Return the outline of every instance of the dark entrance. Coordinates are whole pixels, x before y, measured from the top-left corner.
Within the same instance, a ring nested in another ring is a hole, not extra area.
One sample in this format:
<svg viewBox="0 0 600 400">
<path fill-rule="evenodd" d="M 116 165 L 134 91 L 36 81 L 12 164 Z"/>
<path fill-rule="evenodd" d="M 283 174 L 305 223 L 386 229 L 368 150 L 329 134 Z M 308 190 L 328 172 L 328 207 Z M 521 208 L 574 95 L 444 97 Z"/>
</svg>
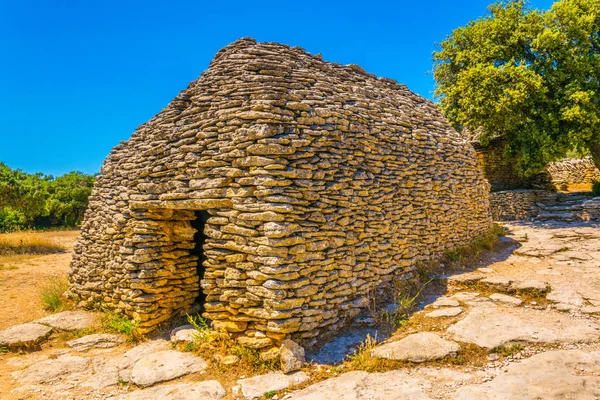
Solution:
<svg viewBox="0 0 600 400">
<path fill-rule="evenodd" d="M 205 224 L 209 217 L 209 213 L 206 211 L 195 211 L 195 220 L 191 221 L 192 226 L 197 230 L 194 236 L 195 247 L 189 253 L 198 257 L 197 269 L 197 275 L 201 281 L 204 277 L 205 270 L 203 263 L 206 258 L 203 247 L 206 237 L 204 230 Z M 195 301 L 195 304 L 204 305 L 206 297 L 200 286 L 199 294 Z"/>
</svg>

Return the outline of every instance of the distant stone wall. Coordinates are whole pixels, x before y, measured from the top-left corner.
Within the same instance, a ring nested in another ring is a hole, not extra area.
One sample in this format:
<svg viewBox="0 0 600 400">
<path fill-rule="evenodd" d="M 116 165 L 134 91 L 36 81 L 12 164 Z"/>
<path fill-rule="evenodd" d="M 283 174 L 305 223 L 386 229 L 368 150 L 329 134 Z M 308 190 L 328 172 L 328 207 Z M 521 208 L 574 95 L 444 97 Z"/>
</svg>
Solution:
<svg viewBox="0 0 600 400">
<path fill-rule="evenodd" d="M 584 202 L 582 206 L 583 210 L 582 215 L 582 219 L 588 221 L 600 221 L 600 197 L 597 197 Z"/>
<path fill-rule="evenodd" d="M 490 202 L 491 212 L 493 220 L 504 221 L 519 220 L 528 219 L 536 216 L 543 210 L 535 203 L 542 203 L 548 205 L 555 203 L 561 194 L 544 190 L 523 190 L 503 191 L 491 193 Z"/>
<path fill-rule="evenodd" d="M 478 161 L 480 167 L 483 171 L 486 178 L 490 184 L 492 192 L 520 189 L 528 189 L 532 187 L 531 180 L 520 176 L 515 169 L 513 164 L 506 161 L 503 155 L 503 150 L 504 142 L 500 139 L 493 139 L 488 145 L 482 146 L 478 143 L 474 143 Z"/>
<path fill-rule="evenodd" d="M 487 146 L 481 146 L 478 142 L 474 143 L 479 164 L 491 186 L 491 192 L 526 189 L 569 191 L 591 191 L 593 181 L 600 181 L 600 172 L 593 162 L 591 157 L 586 157 L 582 159 L 567 159 L 555 162 L 549 163 L 544 171 L 529 177 L 523 177 L 518 174 L 512 163 L 506 161 L 503 156 L 503 149 L 504 143 L 500 137 L 492 140 Z"/>
<path fill-rule="evenodd" d="M 220 51 L 204 74 L 176 97 L 170 105 L 136 131 L 129 140 L 115 147 L 107 158 L 92 193 L 71 266 L 69 295 L 85 307 L 100 302 L 139 321 L 142 329 L 149 330 L 170 317 L 191 308 L 201 289 L 204 294 L 204 316 L 211 319 L 214 327 L 232 332 L 240 343 L 267 349 L 290 335 L 304 341 L 340 327 L 367 304 L 370 292 L 394 278 L 413 272 L 418 261 L 433 259 L 447 250 L 467 245 L 490 230 L 489 185 L 478 168 L 474 149 L 453 130 L 432 103 L 387 79 L 379 79 L 357 67 L 328 63 L 297 48 L 242 39 Z M 194 239 L 197 210 L 207 211 L 204 271 L 199 271 Z"/>
<path fill-rule="evenodd" d="M 557 162 L 550 163 L 546 169 L 552 183 L 557 190 L 564 191 L 587 191 L 591 190 L 593 181 L 600 181 L 600 171 L 595 165 L 591 157 L 586 157 L 582 159 L 567 159 Z"/>
</svg>

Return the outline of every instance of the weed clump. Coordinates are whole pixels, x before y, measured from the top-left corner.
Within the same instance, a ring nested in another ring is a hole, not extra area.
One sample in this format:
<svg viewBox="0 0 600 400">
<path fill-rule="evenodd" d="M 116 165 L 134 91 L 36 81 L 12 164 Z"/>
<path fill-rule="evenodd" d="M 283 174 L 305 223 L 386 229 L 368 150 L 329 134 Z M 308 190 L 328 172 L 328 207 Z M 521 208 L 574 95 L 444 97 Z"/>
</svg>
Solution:
<svg viewBox="0 0 600 400">
<path fill-rule="evenodd" d="M 104 307 L 103 311 L 102 324 L 105 331 L 112 333 L 120 333 L 126 335 L 131 342 L 136 342 L 140 341 L 142 337 L 138 331 L 138 322 L 130 320 L 125 316 L 108 309 Z"/>
<path fill-rule="evenodd" d="M 42 287 L 40 293 L 40 299 L 45 310 L 55 313 L 64 310 L 66 305 L 63 296 L 69 286 L 66 278 L 52 275 Z"/>
<path fill-rule="evenodd" d="M 226 332 L 216 331 L 211 329 L 207 320 L 198 315 L 196 316 L 188 316 L 188 322 L 197 330 L 192 341 L 183 345 L 183 351 L 191 351 L 198 354 L 207 360 L 213 360 L 212 365 L 217 372 L 228 374 L 249 375 L 260 374 L 280 368 L 278 358 L 266 360 L 262 358 L 259 350 L 239 343 Z M 221 359 L 229 355 L 234 355 L 240 360 L 235 364 L 227 365 L 220 363 Z"/>
</svg>

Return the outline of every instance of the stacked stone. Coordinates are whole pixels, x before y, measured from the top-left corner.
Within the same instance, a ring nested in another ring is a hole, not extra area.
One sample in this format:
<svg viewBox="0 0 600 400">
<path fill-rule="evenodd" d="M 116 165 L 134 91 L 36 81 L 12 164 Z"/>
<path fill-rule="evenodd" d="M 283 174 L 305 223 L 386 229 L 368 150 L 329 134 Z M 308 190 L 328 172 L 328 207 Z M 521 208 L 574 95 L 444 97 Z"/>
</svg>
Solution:
<svg viewBox="0 0 600 400">
<path fill-rule="evenodd" d="M 524 189 L 532 189 L 532 179 L 521 176 L 515 168 L 513 163 L 505 159 L 503 154 L 505 145 L 505 140 L 501 137 L 492 139 L 490 143 L 484 146 L 479 143 L 477 137 L 472 143 L 475 149 L 479 165 L 485 176 L 491 186 L 491 191 L 494 192 Z M 539 181 L 538 177 L 535 177 L 534 181 Z"/>
<path fill-rule="evenodd" d="M 590 156 L 580 159 L 567 159 L 557 162 L 550 163 L 546 169 L 555 188 L 562 191 L 567 191 L 574 186 L 576 190 L 590 190 L 592 186 L 592 181 L 600 181 L 600 172 Z"/>
<path fill-rule="evenodd" d="M 277 344 L 289 336 L 304 340 L 338 328 L 367 304 L 367 296 L 379 286 L 411 272 L 419 261 L 432 259 L 453 248 L 464 246 L 490 230 L 489 187 L 478 168 L 474 150 L 451 128 L 433 104 L 388 79 L 378 78 L 357 67 L 328 63 L 297 48 L 242 39 L 219 51 L 208 69 L 162 111 L 111 152 L 96 183 L 72 263 L 70 296 L 88 306 L 98 301 L 138 320 L 144 329 L 150 329 L 168 317 L 191 307 L 199 290 L 195 257 L 189 254 L 194 245 L 193 210 L 207 210 L 204 274 L 199 285 L 206 296 L 204 316 L 213 320 L 213 327 L 237 334 L 239 342 L 263 349 Z"/>
<path fill-rule="evenodd" d="M 585 221 L 600 221 L 600 196 L 586 201 L 582 205 L 582 219 Z"/>
<path fill-rule="evenodd" d="M 556 193 L 544 190 L 524 190 L 519 190 L 492 192 L 490 198 L 490 205 L 492 217 L 495 220 L 502 221 L 521 220 L 533 218 L 544 210 L 539 205 L 539 203 L 548 205 L 556 202 L 560 195 Z"/>
</svg>

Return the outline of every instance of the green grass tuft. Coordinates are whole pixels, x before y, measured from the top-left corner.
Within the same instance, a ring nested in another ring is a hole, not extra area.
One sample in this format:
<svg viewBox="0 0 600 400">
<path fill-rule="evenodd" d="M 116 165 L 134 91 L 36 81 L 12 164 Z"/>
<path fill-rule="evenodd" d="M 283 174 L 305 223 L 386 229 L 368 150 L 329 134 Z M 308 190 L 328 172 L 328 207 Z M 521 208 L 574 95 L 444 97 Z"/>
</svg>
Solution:
<svg viewBox="0 0 600 400">
<path fill-rule="evenodd" d="M 68 282 L 66 278 L 60 277 L 50 277 L 42 287 L 40 292 L 40 296 L 43 307 L 46 310 L 55 313 L 64 310 L 65 306 L 63 295 L 69 287 Z"/>
<path fill-rule="evenodd" d="M 126 335 L 129 339 L 129 340 L 134 342 L 138 341 L 142 338 L 137 331 L 138 327 L 138 323 L 129 319 L 125 316 L 105 308 L 103 309 L 104 315 L 102 319 L 102 324 L 105 331 L 112 333 L 121 333 Z"/>
</svg>

